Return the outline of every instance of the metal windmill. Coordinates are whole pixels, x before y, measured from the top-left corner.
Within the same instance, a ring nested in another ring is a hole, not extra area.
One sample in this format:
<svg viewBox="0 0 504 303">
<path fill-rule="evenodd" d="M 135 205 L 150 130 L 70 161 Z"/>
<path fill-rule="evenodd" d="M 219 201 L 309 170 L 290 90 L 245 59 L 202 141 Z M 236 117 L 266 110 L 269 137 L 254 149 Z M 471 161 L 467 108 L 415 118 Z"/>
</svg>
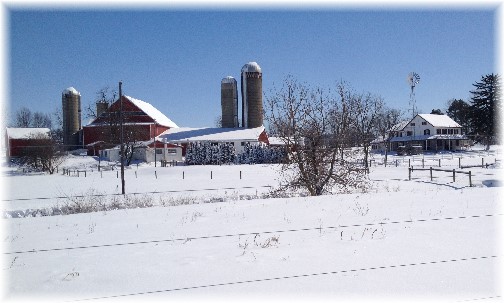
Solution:
<svg viewBox="0 0 504 303">
<path fill-rule="evenodd" d="M 417 111 L 416 108 L 416 101 L 414 89 L 416 85 L 420 82 L 420 77 L 417 73 L 413 72 L 410 72 L 407 77 L 407 81 L 411 88 L 409 105 L 411 109 L 412 113 L 412 116 L 415 117 Z"/>
</svg>

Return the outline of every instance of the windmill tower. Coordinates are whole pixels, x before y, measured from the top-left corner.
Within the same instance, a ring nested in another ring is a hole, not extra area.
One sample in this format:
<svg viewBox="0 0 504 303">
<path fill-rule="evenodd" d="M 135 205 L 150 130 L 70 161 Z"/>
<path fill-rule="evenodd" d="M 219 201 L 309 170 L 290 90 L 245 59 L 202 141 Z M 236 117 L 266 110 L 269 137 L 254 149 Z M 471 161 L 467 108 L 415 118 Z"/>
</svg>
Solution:
<svg viewBox="0 0 504 303">
<path fill-rule="evenodd" d="M 412 117 L 414 118 L 415 117 L 417 113 L 416 104 L 416 99 L 414 89 L 419 82 L 420 81 L 420 77 L 417 73 L 413 72 L 410 72 L 407 77 L 407 81 L 411 89 L 410 95 L 409 106 L 409 107 L 412 112 Z"/>
</svg>

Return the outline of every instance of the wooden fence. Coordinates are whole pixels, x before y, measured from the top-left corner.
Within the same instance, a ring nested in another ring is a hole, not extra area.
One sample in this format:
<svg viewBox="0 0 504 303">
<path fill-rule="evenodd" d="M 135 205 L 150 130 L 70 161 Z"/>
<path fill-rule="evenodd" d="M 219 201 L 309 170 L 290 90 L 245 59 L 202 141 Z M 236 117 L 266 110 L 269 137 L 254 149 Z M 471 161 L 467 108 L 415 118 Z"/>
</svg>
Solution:
<svg viewBox="0 0 504 303">
<path fill-rule="evenodd" d="M 411 178 L 413 171 L 430 171 L 430 180 L 433 181 L 433 172 L 435 171 L 452 173 L 453 182 L 457 181 L 456 180 L 456 174 L 464 174 L 468 175 L 469 179 L 469 186 L 472 187 L 472 173 L 471 171 L 465 172 L 467 171 L 457 171 L 454 169 L 450 170 L 444 169 L 440 169 L 431 167 L 426 169 L 427 168 L 419 168 L 409 167 L 408 169 L 409 175 L 408 179 L 411 180 Z"/>
</svg>

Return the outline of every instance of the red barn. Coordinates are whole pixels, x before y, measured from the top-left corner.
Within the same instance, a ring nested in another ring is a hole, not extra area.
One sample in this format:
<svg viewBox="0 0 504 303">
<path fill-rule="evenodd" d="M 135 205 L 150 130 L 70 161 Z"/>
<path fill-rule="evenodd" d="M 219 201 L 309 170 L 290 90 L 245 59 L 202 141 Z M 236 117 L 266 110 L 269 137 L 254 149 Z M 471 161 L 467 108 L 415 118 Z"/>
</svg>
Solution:
<svg viewBox="0 0 504 303">
<path fill-rule="evenodd" d="M 7 158 L 18 157 L 23 153 L 23 149 L 33 145 L 37 140 L 50 138 L 50 128 L 6 128 L 6 147 L 7 145 L 6 154 Z"/>
<path fill-rule="evenodd" d="M 147 141 L 152 139 L 169 129 L 174 128 L 179 128 L 176 124 L 149 103 L 127 96 L 122 96 L 124 124 L 124 134 L 125 140 L 142 141 Z M 119 113 L 121 105 L 119 99 L 109 107 L 94 120 L 90 124 L 83 127 L 83 144 L 88 147 L 88 155 L 97 155 L 100 149 L 111 147 L 120 143 Z"/>
</svg>

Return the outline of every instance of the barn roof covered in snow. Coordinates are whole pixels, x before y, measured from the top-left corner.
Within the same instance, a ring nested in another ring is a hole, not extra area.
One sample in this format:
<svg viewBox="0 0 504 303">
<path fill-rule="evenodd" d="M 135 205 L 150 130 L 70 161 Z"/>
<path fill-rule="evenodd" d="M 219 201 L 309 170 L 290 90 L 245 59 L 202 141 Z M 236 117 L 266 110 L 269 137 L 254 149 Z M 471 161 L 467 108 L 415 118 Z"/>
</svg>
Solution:
<svg viewBox="0 0 504 303">
<path fill-rule="evenodd" d="M 153 119 L 156 123 L 160 124 L 160 125 L 172 128 L 178 128 L 178 126 L 171 120 L 165 115 L 162 113 L 156 108 L 149 103 L 146 102 L 129 96 L 123 96 L 127 99 Z"/>
<path fill-rule="evenodd" d="M 49 128 L 8 128 L 6 129 L 7 133 L 7 137 L 10 139 L 29 139 L 35 136 L 41 136 L 44 138 L 49 138 L 50 130 Z"/>
<path fill-rule="evenodd" d="M 157 139 L 163 140 L 165 137 L 168 142 L 207 141 L 257 141 L 260 136 L 265 130 L 264 126 L 254 128 L 187 128 L 189 127 L 173 128 L 168 130 L 161 134 Z"/>
</svg>

